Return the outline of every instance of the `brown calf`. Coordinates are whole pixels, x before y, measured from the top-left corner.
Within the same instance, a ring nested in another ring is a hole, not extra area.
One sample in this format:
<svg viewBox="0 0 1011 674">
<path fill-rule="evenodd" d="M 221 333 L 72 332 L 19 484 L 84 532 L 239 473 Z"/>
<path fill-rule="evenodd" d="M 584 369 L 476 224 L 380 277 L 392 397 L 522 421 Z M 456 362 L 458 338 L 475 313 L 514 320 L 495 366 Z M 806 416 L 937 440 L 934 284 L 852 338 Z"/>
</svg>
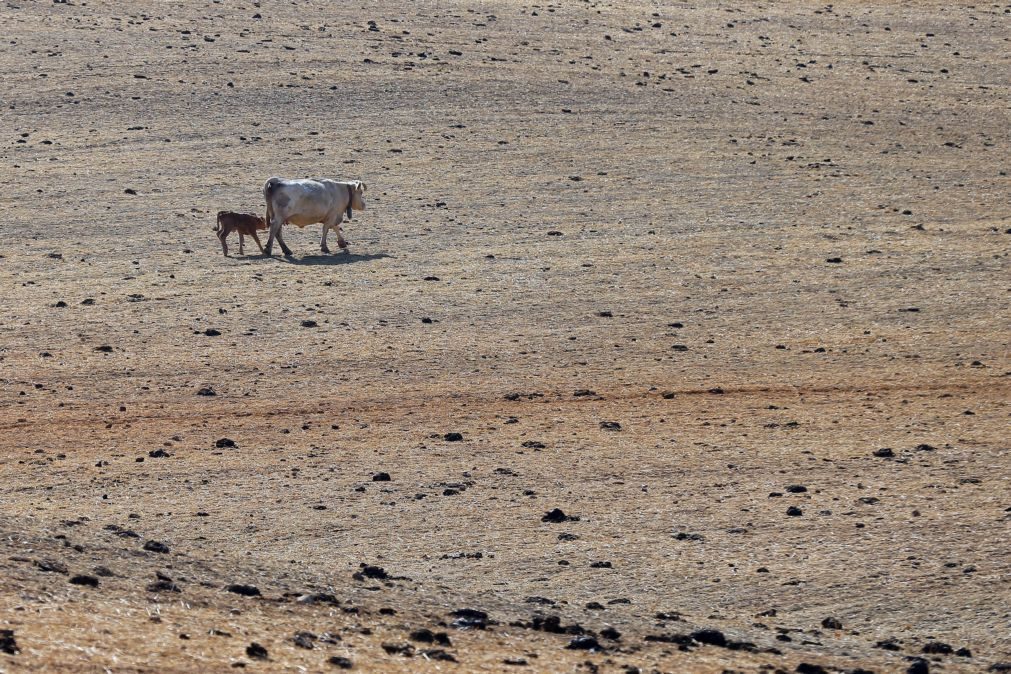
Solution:
<svg viewBox="0 0 1011 674">
<path fill-rule="evenodd" d="M 214 228 L 221 243 L 224 255 L 228 256 L 228 251 L 226 239 L 233 230 L 239 233 L 239 253 L 244 255 L 243 244 L 244 235 L 252 236 L 262 253 L 264 249 L 256 234 L 256 230 L 266 230 L 267 226 L 264 220 L 259 216 L 252 214 L 245 214 L 226 211 L 220 211 L 217 215 L 217 222 Z"/>
</svg>

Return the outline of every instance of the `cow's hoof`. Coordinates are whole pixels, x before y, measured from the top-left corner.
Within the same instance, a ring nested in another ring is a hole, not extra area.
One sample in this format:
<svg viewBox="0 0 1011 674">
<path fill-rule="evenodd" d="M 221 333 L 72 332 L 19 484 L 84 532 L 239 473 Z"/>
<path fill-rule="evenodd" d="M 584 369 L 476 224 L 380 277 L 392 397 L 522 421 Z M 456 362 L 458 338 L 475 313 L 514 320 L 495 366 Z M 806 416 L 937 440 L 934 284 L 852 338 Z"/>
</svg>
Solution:
<svg viewBox="0 0 1011 674">
<path fill-rule="evenodd" d="M 327 247 L 321 247 L 321 252 L 324 254 L 328 254 L 331 252 L 329 248 Z"/>
</svg>

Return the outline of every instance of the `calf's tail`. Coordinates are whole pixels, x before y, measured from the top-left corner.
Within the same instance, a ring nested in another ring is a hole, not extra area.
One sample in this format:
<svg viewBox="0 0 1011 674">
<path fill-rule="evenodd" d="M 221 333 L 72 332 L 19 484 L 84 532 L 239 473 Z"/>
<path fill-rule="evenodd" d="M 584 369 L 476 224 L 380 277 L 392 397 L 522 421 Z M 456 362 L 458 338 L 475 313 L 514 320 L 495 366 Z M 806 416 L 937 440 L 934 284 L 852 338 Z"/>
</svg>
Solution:
<svg viewBox="0 0 1011 674">
<path fill-rule="evenodd" d="M 213 231 L 218 231 L 221 227 L 221 220 L 223 213 L 224 212 L 219 212 L 217 216 L 217 219 L 215 224 L 213 228 Z"/>
</svg>

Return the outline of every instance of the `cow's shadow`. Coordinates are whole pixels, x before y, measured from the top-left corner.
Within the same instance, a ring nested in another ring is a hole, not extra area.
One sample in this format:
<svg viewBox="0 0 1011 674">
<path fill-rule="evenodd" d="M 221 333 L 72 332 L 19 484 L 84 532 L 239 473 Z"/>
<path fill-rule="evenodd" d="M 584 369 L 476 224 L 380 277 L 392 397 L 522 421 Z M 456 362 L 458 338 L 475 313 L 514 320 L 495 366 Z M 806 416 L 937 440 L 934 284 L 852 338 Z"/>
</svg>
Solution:
<svg viewBox="0 0 1011 674">
<path fill-rule="evenodd" d="M 307 255 L 299 257 L 279 255 L 275 253 L 272 257 L 265 254 L 250 256 L 246 259 L 254 262 L 272 260 L 295 265 L 318 266 L 329 266 L 342 265 L 394 257 L 385 253 L 364 254 L 344 253 Z"/>
</svg>

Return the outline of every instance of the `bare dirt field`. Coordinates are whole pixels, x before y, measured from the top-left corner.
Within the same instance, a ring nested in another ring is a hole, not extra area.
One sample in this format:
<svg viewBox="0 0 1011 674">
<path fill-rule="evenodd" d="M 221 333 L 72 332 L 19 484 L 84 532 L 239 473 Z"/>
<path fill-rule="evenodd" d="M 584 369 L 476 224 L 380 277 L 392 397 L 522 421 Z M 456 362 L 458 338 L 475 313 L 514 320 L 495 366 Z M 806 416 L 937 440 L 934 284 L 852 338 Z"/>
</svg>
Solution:
<svg viewBox="0 0 1011 674">
<path fill-rule="evenodd" d="M 1011 208 L 1011 4 L 931 2 L 756 3 L 524 2 L 140 2 L 3 0 L 0 10 L 0 206 L 0 672 L 398 671 L 403 672 L 929 672 L 1011 671 L 1011 459 L 1008 452 Z M 365 181 L 367 207 L 344 226 L 351 253 L 322 255 L 318 226 L 285 229 L 294 256 L 261 256 L 252 242 L 224 257 L 212 230 L 217 210 L 263 212 L 262 183 L 272 175 Z"/>
</svg>

